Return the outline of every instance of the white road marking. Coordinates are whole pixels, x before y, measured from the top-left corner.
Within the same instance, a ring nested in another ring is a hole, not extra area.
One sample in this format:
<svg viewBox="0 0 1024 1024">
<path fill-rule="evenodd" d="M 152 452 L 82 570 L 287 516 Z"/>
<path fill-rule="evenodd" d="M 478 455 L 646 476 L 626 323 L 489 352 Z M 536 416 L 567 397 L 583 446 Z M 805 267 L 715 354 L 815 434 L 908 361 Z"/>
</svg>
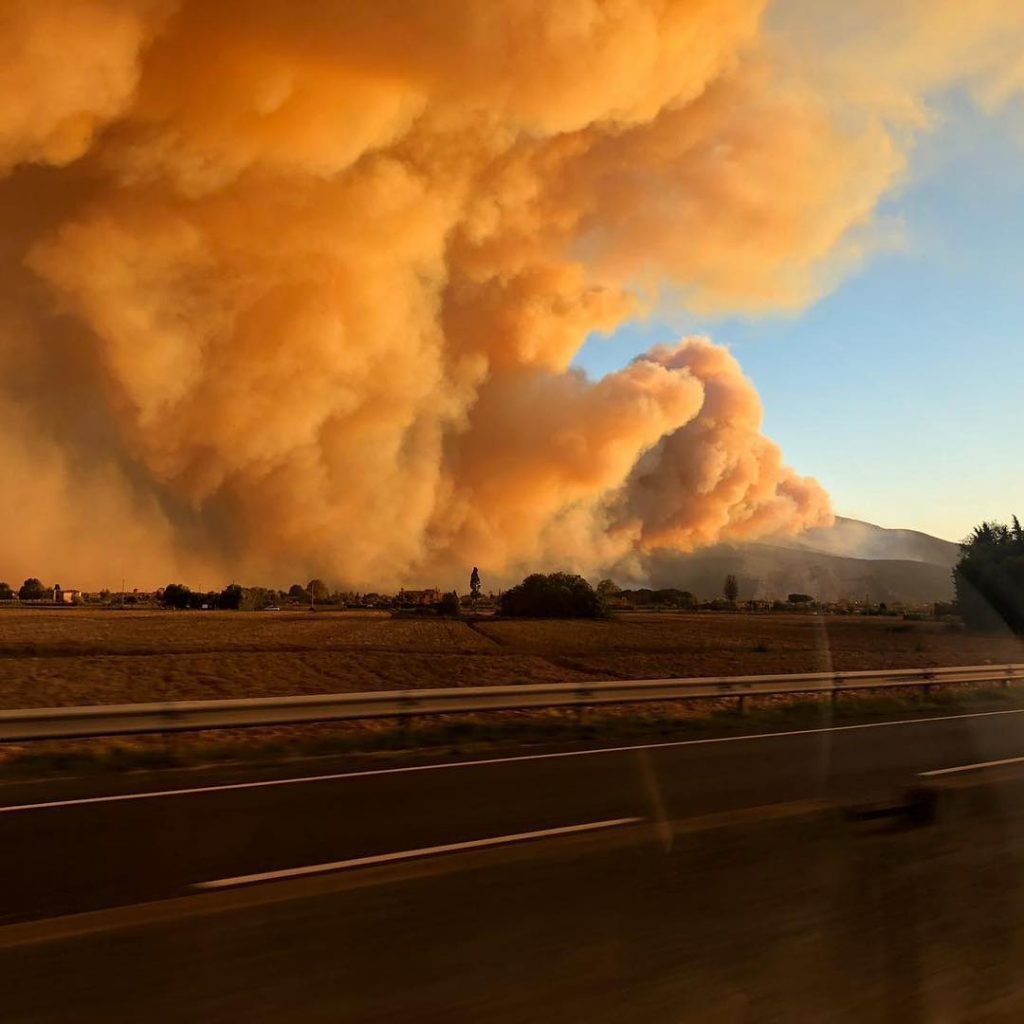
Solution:
<svg viewBox="0 0 1024 1024">
<path fill-rule="evenodd" d="M 296 777 L 122 794 L 114 794 L 4 806 L 0 806 L 0 814 L 33 811 L 96 804 L 113 803 L 240 790 L 254 789 L 361 778 L 564 758 L 593 756 L 638 751 L 648 751 L 724 743 L 734 743 L 809 735 L 814 735 L 1024 714 L 1024 709 L 1007 710 L 961 714 L 783 731 L 610 747 L 487 758 L 463 761 L 363 770 Z"/>
<path fill-rule="evenodd" d="M 251 874 L 195 883 L 191 888 L 203 890 L 221 889 L 280 879 L 335 872 L 342 870 L 424 858 L 435 855 L 512 844 L 532 840 L 599 830 L 640 822 L 645 819 L 636 816 L 579 824 L 421 848 Z"/>
<path fill-rule="evenodd" d="M 1024 757 L 1014 757 L 986 762 L 982 762 L 923 772 L 918 774 L 918 778 L 926 778 L 937 777 L 988 768 L 1024 763 Z"/>
</svg>

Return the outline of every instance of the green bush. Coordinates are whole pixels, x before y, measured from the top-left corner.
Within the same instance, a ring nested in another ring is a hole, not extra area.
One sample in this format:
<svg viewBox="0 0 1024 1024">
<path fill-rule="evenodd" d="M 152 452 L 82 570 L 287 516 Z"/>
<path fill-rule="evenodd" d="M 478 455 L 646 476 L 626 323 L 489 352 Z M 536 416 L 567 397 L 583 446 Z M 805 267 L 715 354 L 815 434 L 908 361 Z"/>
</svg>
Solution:
<svg viewBox="0 0 1024 1024">
<path fill-rule="evenodd" d="M 515 617 L 572 618 L 578 617 L 595 618 L 605 615 L 604 605 L 588 582 L 580 576 L 566 573 L 531 574 L 523 582 L 502 594 L 500 604 L 500 614 Z"/>
<path fill-rule="evenodd" d="M 21 600 L 41 600 L 51 595 L 51 589 L 42 584 L 38 578 L 27 578 L 19 590 L 19 596 Z"/>
<path fill-rule="evenodd" d="M 954 573 L 958 611 L 969 626 L 982 629 L 1008 627 L 1015 633 L 1024 634 L 1024 531 L 1016 516 L 1011 526 L 996 522 L 983 522 L 961 546 L 961 556 Z"/>
<path fill-rule="evenodd" d="M 181 609 L 188 609 L 192 603 L 193 595 L 191 589 L 182 584 L 172 583 L 164 587 L 160 597 L 160 603 L 166 607 Z"/>
</svg>

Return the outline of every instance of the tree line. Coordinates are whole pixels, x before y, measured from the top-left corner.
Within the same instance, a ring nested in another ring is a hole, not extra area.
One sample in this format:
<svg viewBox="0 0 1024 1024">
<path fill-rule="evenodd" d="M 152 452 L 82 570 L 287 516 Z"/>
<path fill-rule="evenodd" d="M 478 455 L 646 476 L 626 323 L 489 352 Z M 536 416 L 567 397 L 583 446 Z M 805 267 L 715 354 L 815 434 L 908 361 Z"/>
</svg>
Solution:
<svg viewBox="0 0 1024 1024">
<path fill-rule="evenodd" d="M 261 587 L 244 587 L 236 583 L 230 584 L 221 591 L 194 591 L 184 584 L 170 583 L 156 592 L 156 601 L 165 607 L 180 609 L 259 610 L 275 607 L 286 602 L 314 605 L 318 603 L 342 603 L 344 599 L 351 596 L 332 592 L 322 580 L 313 579 L 304 586 L 297 583 L 291 585 L 287 591 Z"/>
<path fill-rule="evenodd" d="M 581 576 L 564 572 L 532 574 L 498 597 L 497 612 L 506 616 L 563 617 L 602 617 L 614 608 L 694 610 L 724 610 L 737 607 L 738 585 L 735 575 L 727 575 L 723 587 L 723 597 L 702 603 L 693 592 L 676 588 L 651 588 L 621 589 L 610 579 L 602 579 L 595 588 Z M 359 593 L 332 591 L 322 580 L 314 579 L 303 585 L 295 582 L 286 590 L 230 584 L 221 590 L 194 590 L 182 583 L 170 583 L 154 592 L 153 601 L 166 608 L 181 610 L 263 610 L 285 604 L 332 605 L 361 605 Z M 448 616 L 459 615 L 465 608 L 475 612 L 482 599 L 481 579 L 478 567 L 473 567 L 469 580 L 469 591 L 463 598 L 455 591 L 442 594 L 436 604 L 416 609 L 422 613 L 436 612 Z M 0 583 L 0 600 L 12 600 L 16 595 L 26 601 L 45 600 L 54 590 L 31 577 L 16 592 L 5 583 Z M 134 594 L 118 595 L 104 589 L 90 598 L 105 604 L 123 603 L 134 604 L 138 601 Z M 790 594 L 788 600 L 793 605 L 814 601 L 810 595 Z"/>
<path fill-rule="evenodd" d="M 1017 516 L 1013 516 L 1009 525 L 995 521 L 981 523 L 961 545 L 960 556 L 953 574 L 956 593 L 956 609 L 968 626 L 980 629 L 1008 628 L 1015 633 L 1024 635 L 1024 531 Z"/>
<path fill-rule="evenodd" d="M 1005 628 L 1024 635 L 1024 529 L 1016 515 L 1008 525 L 994 520 L 982 522 L 960 546 L 960 556 L 953 572 L 956 597 L 953 607 L 943 606 L 943 612 L 958 614 L 969 627 L 984 629 Z M 738 581 L 732 573 L 725 578 L 721 599 L 701 604 L 692 592 L 675 588 L 622 590 L 607 578 L 595 587 L 576 573 L 530 574 L 518 585 L 503 592 L 498 599 L 498 613 L 507 616 L 602 618 L 612 606 L 674 608 L 680 610 L 736 608 L 739 591 Z M 295 582 L 287 591 L 230 584 L 221 591 L 193 591 L 184 584 L 171 583 L 156 592 L 156 600 L 165 607 L 178 609 L 207 608 L 234 610 L 258 610 L 284 603 L 347 603 L 353 595 L 332 593 L 323 580 L 313 579 L 304 586 Z M 443 595 L 433 610 L 445 615 L 459 615 L 465 603 L 474 610 L 482 595 L 479 569 L 473 566 L 466 600 L 453 591 Z M 0 582 L 0 600 L 41 601 L 54 591 L 32 576 L 16 591 L 7 582 Z M 811 606 L 814 599 L 810 594 L 792 593 L 787 596 L 789 607 Z M 99 597 L 112 597 L 109 591 L 101 591 Z"/>
<path fill-rule="evenodd" d="M 0 582 L 0 600 L 7 601 L 12 600 L 16 597 L 24 601 L 37 601 L 52 596 L 54 588 L 45 586 L 38 578 L 31 577 L 25 580 L 16 592 L 7 582 Z"/>
</svg>

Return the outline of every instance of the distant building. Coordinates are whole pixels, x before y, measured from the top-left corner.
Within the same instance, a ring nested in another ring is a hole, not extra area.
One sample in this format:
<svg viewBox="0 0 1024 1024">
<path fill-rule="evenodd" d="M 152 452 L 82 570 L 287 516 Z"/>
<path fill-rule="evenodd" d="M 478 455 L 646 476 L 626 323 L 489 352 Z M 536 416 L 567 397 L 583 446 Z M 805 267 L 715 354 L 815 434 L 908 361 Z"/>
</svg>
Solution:
<svg viewBox="0 0 1024 1024">
<path fill-rule="evenodd" d="M 437 587 L 429 589 L 419 590 L 407 590 L 403 588 L 399 593 L 396 599 L 398 604 L 406 606 L 424 606 L 439 603 L 442 597 L 441 591 Z"/>
<path fill-rule="evenodd" d="M 53 590 L 53 600 L 55 604 L 62 605 L 71 605 L 81 603 L 82 599 L 82 591 L 75 589 L 64 589 L 59 584 L 55 584 Z"/>
</svg>

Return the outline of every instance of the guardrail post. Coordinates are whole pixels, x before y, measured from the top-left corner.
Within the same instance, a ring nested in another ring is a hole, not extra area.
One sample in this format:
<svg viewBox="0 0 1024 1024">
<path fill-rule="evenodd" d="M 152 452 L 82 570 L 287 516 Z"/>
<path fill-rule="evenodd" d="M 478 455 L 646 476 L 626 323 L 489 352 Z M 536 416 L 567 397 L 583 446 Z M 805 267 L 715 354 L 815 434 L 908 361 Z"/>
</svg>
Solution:
<svg viewBox="0 0 1024 1024">
<path fill-rule="evenodd" d="M 414 723 L 414 714 L 409 710 L 397 716 L 399 738 L 404 743 L 408 743 L 411 730 Z M 401 701 L 405 708 L 412 709 L 419 703 L 418 698 L 406 696 Z"/>
<path fill-rule="evenodd" d="M 830 703 L 833 709 L 838 705 L 839 700 L 839 696 L 842 691 L 842 686 L 844 679 L 837 673 L 833 672 L 831 678 Z"/>
<path fill-rule="evenodd" d="M 585 726 L 588 722 L 589 716 L 589 707 L 585 702 L 586 698 L 590 695 L 590 691 L 585 689 L 578 691 L 577 696 L 578 703 L 576 709 L 577 725 L 581 728 Z"/>
<path fill-rule="evenodd" d="M 737 710 L 739 714 L 744 714 L 745 709 L 745 705 L 746 695 L 740 694 L 737 699 Z"/>
</svg>

